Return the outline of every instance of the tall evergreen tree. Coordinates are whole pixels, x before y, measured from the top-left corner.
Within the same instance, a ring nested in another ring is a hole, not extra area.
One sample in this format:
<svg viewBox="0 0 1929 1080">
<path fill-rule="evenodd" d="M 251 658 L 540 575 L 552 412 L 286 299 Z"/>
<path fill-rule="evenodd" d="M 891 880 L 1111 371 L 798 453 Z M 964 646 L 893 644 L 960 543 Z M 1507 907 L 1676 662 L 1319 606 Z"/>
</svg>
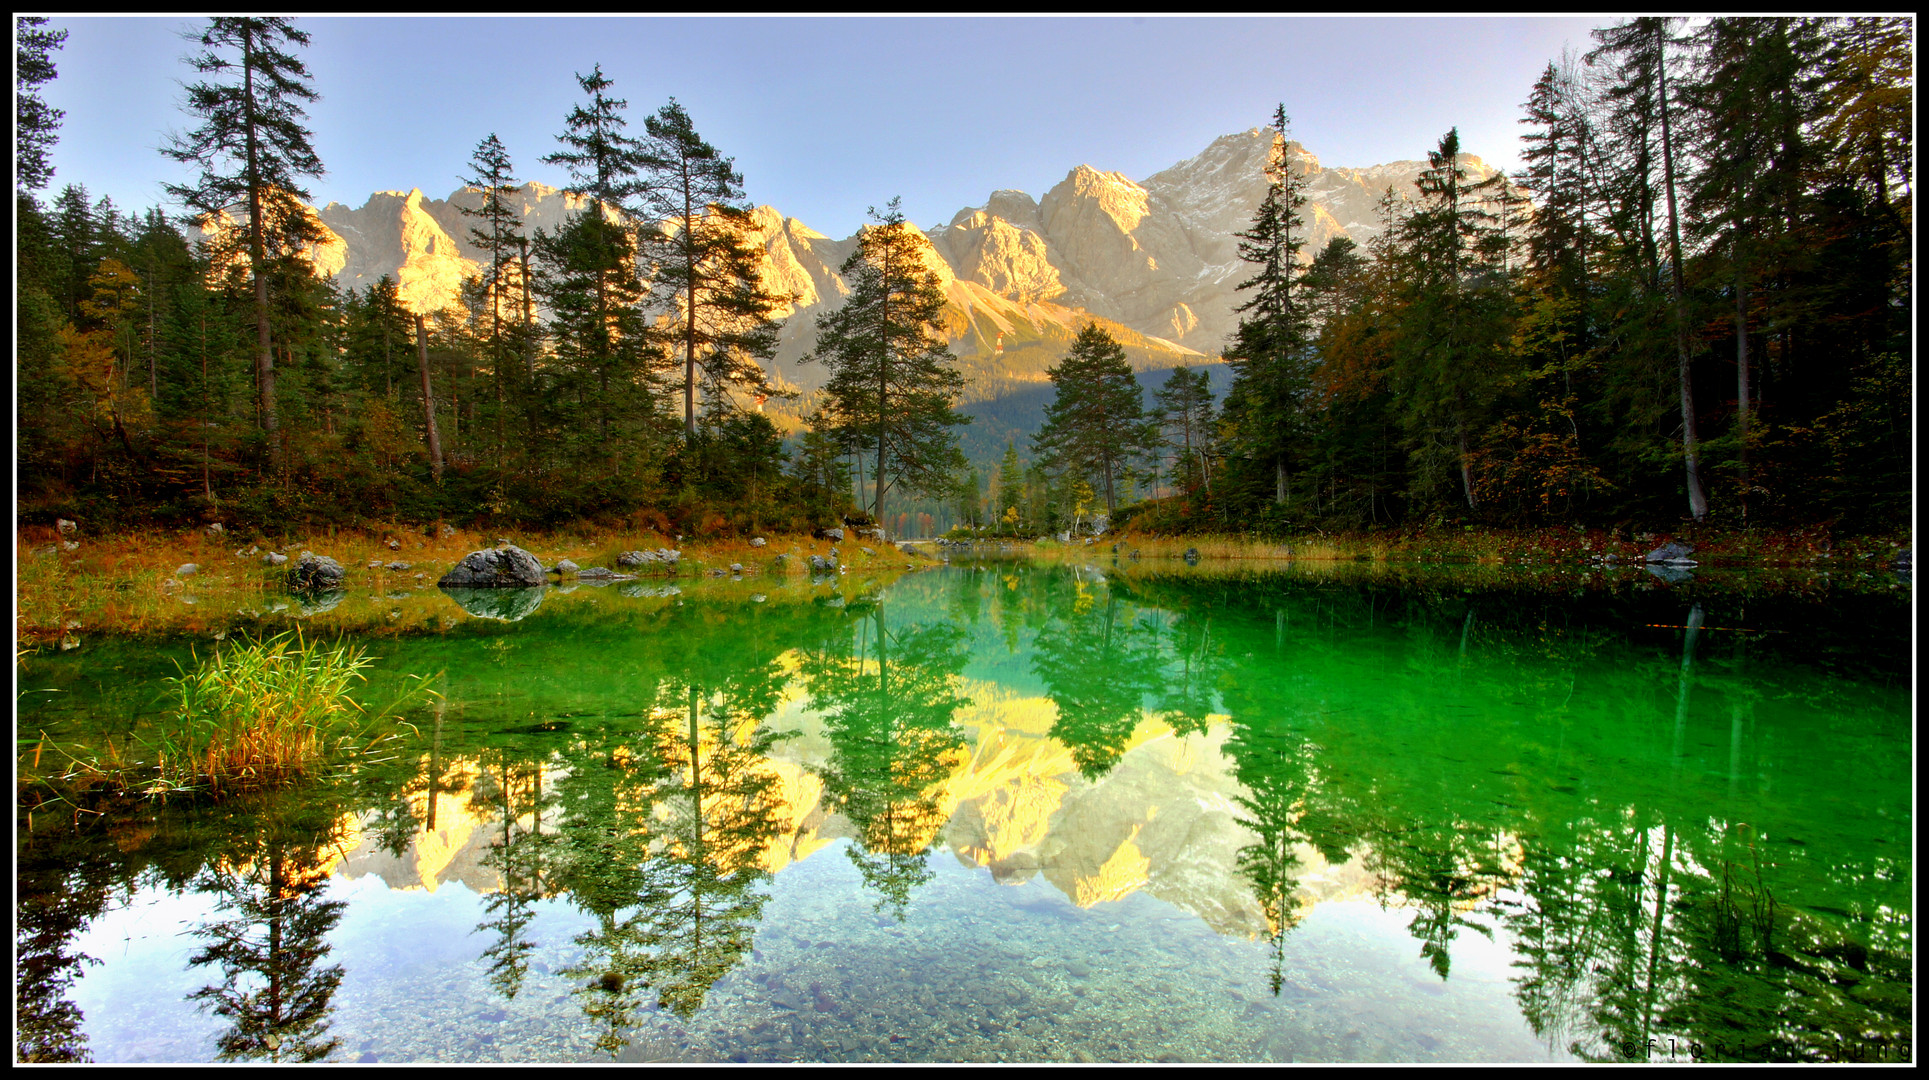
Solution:
<svg viewBox="0 0 1929 1080">
<path fill-rule="evenodd" d="M 1211 477 L 1210 459 L 1211 436 L 1216 420 L 1210 380 L 1205 371 L 1193 372 L 1183 365 L 1172 370 L 1164 386 L 1155 393 L 1153 416 L 1159 444 L 1174 453 L 1170 477 L 1186 493 L 1208 484 Z"/>
<path fill-rule="evenodd" d="M 204 225 L 215 225 L 234 210 L 245 210 L 246 250 L 255 296 L 257 404 L 260 426 L 268 437 L 271 463 L 280 464 L 269 292 L 269 259 L 318 238 L 318 223 L 300 202 L 310 197 L 298 179 L 323 175 L 324 169 L 313 148 L 302 103 L 318 100 L 305 64 L 286 49 L 309 44 L 310 35 L 294 29 L 286 18 L 219 17 L 197 38 L 204 51 L 188 59 L 197 72 L 233 80 L 188 85 L 188 111 L 203 118 L 203 125 L 184 135 L 170 135 L 162 151 L 168 158 L 201 167 L 201 176 L 191 185 L 165 185 L 169 195 L 196 213 Z"/>
<path fill-rule="evenodd" d="M 40 96 L 39 88 L 57 76 L 51 53 L 64 45 L 68 30 L 43 30 L 48 21 L 45 17 L 24 16 L 16 20 L 16 173 L 18 190 L 25 192 L 45 188 L 55 173 L 48 156 L 56 140 L 65 111 L 48 106 Z"/>
<path fill-rule="evenodd" d="M 635 222 L 639 217 L 636 200 L 645 193 L 640 143 L 624 132 L 627 102 L 607 94 L 613 83 L 603 75 L 598 64 L 589 75 L 576 77 L 589 102 L 572 108 L 559 141 L 569 148 L 543 157 L 545 163 L 566 165 L 572 179 L 566 190 L 589 201 L 567 228 L 535 246 L 546 265 L 552 311 L 559 301 L 571 306 L 571 331 L 551 320 L 560 352 L 570 353 L 577 368 L 594 374 L 598 387 L 596 436 L 606 442 L 611 436 L 612 387 L 630 381 L 648 393 L 653 353 L 638 306 L 643 296 L 636 268 Z M 579 291 L 588 304 L 579 303 L 572 294 Z"/>
<path fill-rule="evenodd" d="M 1237 287 L 1251 295 L 1235 310 L 1245 313 L 1224 356 L 1236 371 L 1224 410 L 1229 444 L 1248 470 L 1270 472 L 1273 502 L 1286 504 L 1289 462 L 1305 436 L 1300 417 L 1309 371 L 1307 311 L 1294 294 L 1305 237 L 1302 210 L 1305 203 L 1303 173 L 1296 173 L 1289 162 L 1289 121 L 1280 104 L 1271 123 L 1276 136 L 1267 169 L 1269 186 L 1248 230 L 1237 234 L 1239 257 L 1255 266 L 1254 275 Z"/>
<path fill-rule="evenodd" d="M 817 343 L 804 362 L 823 362 L 830 371 L 821 421 L 856 448 L 875 453 L 873 516 L 885 528 L 884 504 L 893 485 L 936 498 L 948 491 L 964 460 L 952 427 L 970 422 L 953 407 L 963 383 L 943 334 L 944 295 L 926 260 L 929 243 L 902 215 L 899 199 L 893 198 L 882 214 L 872 207 L 873 224 L 860 231 L 858 247 L 840 269 L 851 290 L 843 305 L 818 317 Z"/>
<path fill-rule="evenodd" d="M 1054 399 L 1046 405 L 1044 422 L 1033 441 L 1033 452 L 1047 469 L 1088 483 L 1103 496 L 1108 514 L 1116 509 L 1122 476 L 1147 450 L 1150 439 L 1140 387 L 1125 358 L 1124 350 L 1110 334 L 1093 322 L 1084 327 L 1065 358 L 1048 372 L 1054 388 Z"/>
<path fill-rule="evenodd" d="M 513 166 L 507 151 L 494 132 L 477 145 L 470 166 L 474 174 L 461 182 L 482 192 L 480 204 L 474 208 L 458 204 L 459 212 L 477 222 L 470 227 L 469 242 L 489 256 L 483 279 L 488 300 L 490 353 L 499 402 L 503 394 L 504 342 L 503 302 L 506 282 L 517 277 L 515 255 L 518 249 L 519 215 L 508 199 L 519 186 L 513 177 Z"/>
<path fill-rule="evenodd" d="M 1613 74 L 1608 96 L 1620 137 L 1634 152 L 1624 155 L 1623 169 L 1636 207 L 1641 246 L 1647 251 L 1654 289 L 1665 289 L 1670 302 L 1681 419 L 1680 434 L 1690 515 L 1698 522 L 1707 516 L 1708 504 L 1700 473 L 1698 429 L 1690 367 L 1688 315 L 1684 283 L 1673 121 L 1676 110 L 1668 81 L 1668 52 L 1674 41 L 1670 18 L 1644 17 L 1593 31 L 1599 45 L 1587 55 L 1590 63 L 1611 59 Z M 1660 193 L 1666 205 L 1667 262 L 1664 269 L 1654 237 L 1654 147 L 1660 150 Z"/>
<path fill-rule="evenodd" d="M 1473 468 L 1474 440 L 1484 426 L 1486 401 L 1499 377 L 1498 365 L 1509 338 L 1507 291 L 1496 246 L 1490 240 L 1497 215 L 1487 204 L 1505 180 L 1498 172 L 1484 181 L 1469 182 L 1455 128 L 1428 154 L 1429 168 L 1416 180 L 1422 201 L 1395 229 L 1398 330 L 1392 351 L 1391 384 L 1401 406 L 1417 484 L 1429 489 L 1441 471 L 1438 463 L 1449 454 L 1457 468 L 1466 509 L 1477 505 Z"/>
<path fill-rule="evenodd" d="M 1014 444 L 1008 441 L 1007 447 L 1001 459 L 997 479 L 998 490 L 996 511 L 1000 522 L 1015 525 L 1018 509 L 1023 503 L 1025 495 L 1025 473 Z"/>
<path fill-rule="evenodd" d="M 698 135 L 686 110 L 674 99 L 646 121 L 640 161 L 649 178 L 645 205 L 655 224 L 643 233 L 641 247 L 656 297 L 670 307 L 674 325 L 668 333 L 680 344 L 684 362 L 683 404 L 686 440 L 695 438 L 697 386 L 701 377 L 707 410 L 726 410 L 731 390 L 767 395 L 773 392 L 758 361 L 768 362 L 776 352 L 778 325 L 772 315 L 785 299 L 763 289 L 757 266 L 757 254 L 747 238 L 754 226 L 734 164 Z"/>
</svg>

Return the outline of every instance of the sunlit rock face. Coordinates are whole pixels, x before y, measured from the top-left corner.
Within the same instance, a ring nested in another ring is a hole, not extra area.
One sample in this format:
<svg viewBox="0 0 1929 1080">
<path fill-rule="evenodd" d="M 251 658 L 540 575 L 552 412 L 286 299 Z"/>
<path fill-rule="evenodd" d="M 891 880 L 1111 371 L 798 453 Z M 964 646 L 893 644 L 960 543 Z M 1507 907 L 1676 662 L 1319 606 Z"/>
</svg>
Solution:
<svg viewBox="0 0 1929 1080">
<path fill-rule="evenodd" d="M 1040 198 L 1007 188 L 929 230 L 926 260 L 947 295 L 945 330 L 953 353 L 968 359 L 966 400 L 997 396 L 1012 385 L 1042 381 L 1045 364 L 1062 354 L 1081 325 L 1097 317 L 1117 333 L 1134 335 L 1128 358 L 1139 369 L 1215 359 L 1237 326 L 1238 284 L 1251 276 L 1251 266 L 1238 258 L 1236 233 L 1248 227 L 1268 185 L 1266 166 L 1278 136 L 1267 127 L 1219 137 L 1199 154 L 1139 181 L 1089 165 L 1079 164 Z M 305 253 L 318 272 L 358 290 L 389 274 L 410 311 L 429 315 L 455 302 L 464 279 L 481 271 L 487 256 L 470 235 L 480 222 L 461 213 L 481 206 L 483 191 L 467 186 L 440 200 L 416 190 L 374 193 L 359 209 L 332 202 L 317 213 L 328 234 Z M 753 211 L 752 243 L 766 289 L 786 298 L 777 313 L 785 319 L 770 376 L 781 389 L 808 391 L 823 385 L 823 366 L 799 363 L 815 342 L 816 318 L 850 293 L 840 270 L 859 238 L 831 239 L 765 205 Z M 1413 159 L 1360 169 L 1326 167 L 1295 142 L 1287 147 L 1287 163 L 1306 183 L 1304 261 L 1340 235 L 1364 244 L 1383 230 L 1377 203 L 1389 187 L 1398 199 L 1411 199 L 1425 162 Z M 587 201 L 532 181 L 508 194 L 522 237 L 561 228 Z M 1493 174 L 1477 156 L 1461 155 L 1471 182 Z"/>
</svg>

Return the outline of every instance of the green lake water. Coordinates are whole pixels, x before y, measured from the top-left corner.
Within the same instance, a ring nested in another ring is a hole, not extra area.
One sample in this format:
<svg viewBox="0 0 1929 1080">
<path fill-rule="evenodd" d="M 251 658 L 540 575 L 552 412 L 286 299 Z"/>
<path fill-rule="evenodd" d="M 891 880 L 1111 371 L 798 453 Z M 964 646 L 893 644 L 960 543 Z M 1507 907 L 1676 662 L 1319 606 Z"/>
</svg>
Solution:
<svg viewBox="0 0 1929 1080">
<path fill-rule="evenodd" d="M 273 797 L 75 805 L 23 781 L 17 832 L 17 1057 L 30 1060 L 148 1061 L 1904 1061 L 1913 1059 L 1913 659 L 1907 586 L 1839 588 L 1709 574 L 1672 583 L 1646 571 L 1511 573 L 1465 568 L 1258 572 L 1113 563 L 1099 567 L 963 561 L 884 584 L 776 577 L 455 596 L 433 589 L 368 591 L 203 615 L 227 637 L 335 620 L 379 658 L 362 698 L 380 705 L 416 675 L 434 675 L 443 700 L 410 705 L 411 736 L 354 769 Z M 20 679 L 20 773 L 52 773 L 47 748 L 137 739 L 165 714 L 164 678 L 215 646 L 213 629 L 191 640 L 86 633 L 28 659 Z"/>
</svg>

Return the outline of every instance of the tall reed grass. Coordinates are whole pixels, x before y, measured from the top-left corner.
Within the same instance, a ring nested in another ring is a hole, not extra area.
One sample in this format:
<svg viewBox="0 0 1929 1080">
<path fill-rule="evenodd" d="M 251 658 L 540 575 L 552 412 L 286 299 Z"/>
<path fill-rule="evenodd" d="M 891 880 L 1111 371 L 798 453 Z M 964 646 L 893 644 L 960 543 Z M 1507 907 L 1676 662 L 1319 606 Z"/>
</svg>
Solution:
<svg viewBox="0 0 1929 1080">
<path fill-rule="evenodd" d="M 167 680 L 178 698 L 172 722 L 162 729 L 155 762 L 162 785 L 168 788 L 202 788 L 214 795 L 283 783 L 303 777 L 341 752 L 354 753 L 371 747 L 385 736 L 376 720 L 349 692 L 356 683 L 366 683 L 365 669 L 374 661 L 361 647 L 306 641 L 298 630 L 263 639 L 233 642 L 193 668 Z"/>
</svg>

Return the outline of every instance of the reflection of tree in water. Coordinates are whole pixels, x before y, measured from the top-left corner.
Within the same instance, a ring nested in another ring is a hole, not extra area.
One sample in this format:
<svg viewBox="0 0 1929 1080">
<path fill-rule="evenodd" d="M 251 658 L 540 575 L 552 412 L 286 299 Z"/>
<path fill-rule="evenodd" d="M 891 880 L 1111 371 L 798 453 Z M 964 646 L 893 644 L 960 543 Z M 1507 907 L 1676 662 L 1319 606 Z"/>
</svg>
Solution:
<svg viewBox="0 0 1929 1080">
<path fill-rule="evenodd" d="M 99 963 L 97 959 L 69 950 L 75 936 L 107 908 L 114 882 L 106 864 L 86 859 L 71 867 L 66 857 L 39 858 L 34 843 L 22 845 L 16 870 L 16 1054 L 21 1062 L 92 1062 L 80 1009 L 66 996 L 86 965 Z"/>
<path fill-rule="evenodd" d="M 476 927 L 477 932 L 492 931 L 496 937 L 481 955 L 488 965 L 490 985 L 500 994 L 513 1000 L 528 973 L 527 953 L 535 947 L 525 932 L 534 915 L 533 902 L 544 895 L 545 855 L 554 837 L 542 830 L 544 812 L 554 810 L 554 793 L 545 791 L 542 759 L 526 760 L 501 751 L 485 756 L 480 781 L 472 792 L 471 807 L 479 818 L 494 814 L 501 820 L 501 833 L 481 858 L 482 864 L 498 872 L 502 887 L 482 898 L 487 918 Z"/>
<path fill-rule="evenodd" d="M 345 973 L 340 965 L 321 967 L 330 950 L 325 938 L 340 920 L 347 903 L 325 898 L 328 867 L 346 842 L 340 810 L 326 802 L 280 802 L 255 820 L 257 831 L 201 872 L 197 888 L 220 897 L 219 912 L 226 915 L 193 930 L 205 944 L 190 960 L 190 966 L 215 965 L 223 979 L 188 996 L 232 1025 L 217 1040 L 219 1060 L 318 1061 L 336 1049 L 341 1040 L 327 1036 L 332 998 Z"/>
<path fill-rule="evenodd" d="M 653 861 L 646 867 L 638 933 L 647 950 L 643 975 L 657 991 L 658 1004 L 686 1020 L 696 1013 L 711 986 L 739 963 L 750 947 L 769 893 L 759 888 L 771 876 L 762 859 L 772 839 L 792 826 L 767 757 L 777 736 L 761 726 L 771 701 L 760 691 L 734 698 L 723 692 L 706 695 L 696 685 L 686 688 L 686 726 L 659 728 L 656 753 L 667 766 L 670 782 L 661 789 Z"/>
<path fill-rule="evenodd" d="M 966 634 L 955 625 L 943 623 L 888 631 L 880 604 L 859 625 L 854 648 L 820 650 L 806 659 L 803 669 L 811 708 L 823 714 L 833 751 L 823 775 L 827 799 L 858 828 L 859 845 L 848 850 L 866 884 L 880 893 L 878 908 L 901 920 L 911 892 L 933 876 L 927 862 L 947 813 L 935 797 L 963 754 L 963 737 L 952 721 L 955 710 L 966 703 L 956 679 L 969 655 Z"/>
<path fill-rule="evenodd" d="M 1303 838 L 1296 827 L 1311 789 L 1309 751 L 1303 739 L 1283 730 L 1260 732 L 1235 718 L 1232 735 L 1225 744 L 1225 753 L 1233 759 L 1235 774 L 1245 793 L 1233 799 L 1244 811 L 1239 822 L 1254 833 L 1258 841 L 1239 850 L 1239 870 L 1250 884 L 1266 918 L 1269 929 L 1272 965 L 1269 977 L 1270 990 L 1276 997 L 1283 987 L 1284 939 L 1306 913 L 1296 894 L 1300 861 L 1294 848 Z"/>
<path fill-rule="evenodd" d="M 1203 612 L 1188 611 L 1169 620 L 1165 644 L 1172 654 L 1160 686 L 1157 708 L 1180 735 L 1206 731 L 1208 716 L 1218 711 L 1217 693 L 1219 680 L 1230 667 L 1224 654 L 1223 643 L 1214 637 L 1210 610 Z"/>
<path fill-rule="evenodd" d="M 1421 954 L 1441 980 L 1448 979 L 1451 963 L 1450 947 L 1461 929 L 1470 929 L 1492 940 L 1493 927 L 1469 917 L 1479 912 L 1509 876 L 1500 864 L 1502 839 L 1485 828 L 1454 821 L 1417 822 L 1407 827 L 1378 830 L 1367 865 L 1380 877 L 1387 890 L 1400 895 L 1417 910 L 1408 930 L 1421 944 Z"/>
<path fill-rule="evenodd" d="M 598 924 L 575 940 L 587 954 L 565 974 L 577 980 L 583 1009 L 599 1028 L 598 1047 L 612 1054 L 626 1044 L 646 990 L 655 990 L 654 1004 L 687 1019 L 699 1009 L 710 987 L 739 962 L 750 946 L 768 894 L 757 887 L 770 878 L 762 858 L 771 841 L 792 826 L 767 755 L 778 736 L 762 726 L 781 695 L 785 671 L 759 637 L 740 649 L 703 648 L 702 634 L 666 635 L 666 645 L 686 647 L 687 655 L 669 658 L 680 674 L 636 691 L 651 706 L 641 725 L 594 734 L 573 746 L 571 767 L 558 792 L 560 814 L 550 886 L 567 892 Z"/>
<path fill-rule="evenodd" d="M 1050 734 L 1070 748 L 1081 773 L 1089 779 L 1102 777 L 1116 765 L 1142 717 L 1145 698 L 1163 685 L 1154 628 L 1138 619 L 1137 609 L 1123 604 L 1108 587 L 1077 580 L 1070 604 L 1057 604 L 1057 615 L 1035 638 L 1032 669 L 1042 679 L 1058 713 Z"/>
</svg>

